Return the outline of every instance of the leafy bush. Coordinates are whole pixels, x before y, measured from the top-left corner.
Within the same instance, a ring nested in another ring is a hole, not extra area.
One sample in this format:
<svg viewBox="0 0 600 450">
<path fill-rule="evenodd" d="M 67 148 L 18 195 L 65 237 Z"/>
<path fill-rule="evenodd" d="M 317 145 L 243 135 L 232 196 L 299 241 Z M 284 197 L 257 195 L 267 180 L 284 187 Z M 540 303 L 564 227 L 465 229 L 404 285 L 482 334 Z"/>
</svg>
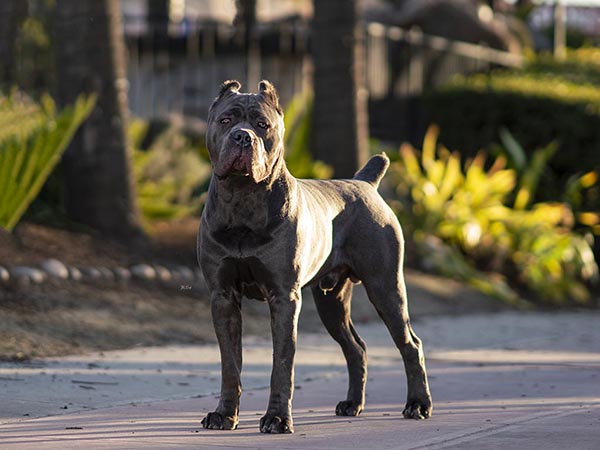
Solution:
<svg viewBox="0 0 600 450">
<path fill-rule="evenodd" d="M 400 200 L 392 203 L 413 238 L 424 265 L 445 274 L 466 280 L 485 292 L 512 303 L 520 302 L 520 296 L 512 285 L 524 287 L 544 300 L 559 303 L 571 301 L 586 302 L 589 298 L 587 284 L 596 278 L 598 273 L 589 238 L 573 232 L 574 215 L 567 203 L 534 203 L 522 199 L 532 197 L 524 194 L 532 185 L 531 175 L 526 171 L 519 178 L 516 171 L 506 167 L 506 158 L 499 156 L 486 166 L 486 157 L 481 153 L 464 164 L 459 154 L 437 145 L 438 130 L 433 126 L 427 133 L 421 154 L 409 145 L 403 145 L 391 171 L 397 183 L 397 190 Z"/>
<path fill-rule="evenodd" d="M 594 167 L 600 167 L 600 153 L 593 150 L 600 148 L 600 88 L 582 87 L 568 83 L 557 84 L 550 80 L 541 80 L 531 76 L 496 74 L 489 77 L 479 75 L 457 82 L 448 88 L 429 97 L 428 116 L 430 122 L 439 125 L 443 131 L 440 138 L 447 146 L 464 149 L 465 154 L 472 155 L 498 141 L 498 129 L 506 127 L 528 151 L 547 145 L 550 141 L 557 141 L 561 148 L 552 164 L 553 171 L 563 176 L 588 170 Z M 555 89 L 557 94 L 545 95 Z M 559 91 L 566 93 L 562 99 Z"/>
<path fill-rule="evenodd" d="M 457 78 L 447 86 L 427 95 L 425 101 L 428 121 L 441 127 L 440 141 L 452 148 L 460 148 L 464 155 L 472 156 L 482 149 L 489 149 L 491 144 L 498 141 L 499 130 L 503 127 L 509 130 L 528 153 L 555 141 L 559 147 L 549 166 L 556 177 L 542 180 L 540 192 L 549 194 L 545 199 L 560 195 L 569 177 L 600 167 L 600 102 L 600 49 L 581 49 L 569 53 L 565 61 L 559 62 L 545 55 L 532 59 L 523 70 L 498 70 L 488 74 L 480 74 Z M 600 208 L 600 194 L 595 194 L 593 207 Z"/>
<path fill-rule="evenodd" d="M 530 206 L 534 199 L 544 176 L 548 177 L 547 169 L 558 148 L 554 141 L 547 146 L 536 150 L 531 157 L 529 161 L 526 152 L 507 129 L 501 128 L 499 133 L 503 146 L 493 146 L 495 155 L 503 155 L 508 161 L 508 165 L 516 171 L 519 181 L 519 185 L 515 192 L 514 209 L 524 209 Z M 596 236 L 600 236 L 600 212 L 586 210 L 585 196 L 595 189 L 592 194 L 597 193 L 598 172 L 593 170 L 581 175 L 577 174 L 570 177 L 564 185 L 564 189 L 561 195 L 553 198 L 558 201 L 559 197 L 562 202 L 566 203 L 575 214 L 577 225 L 581 228 L 586 228 Z"/>
<path fill-rule="evenodd" d="M 141 120 L 133 120 L 129 127 L 129 136 L 134 148 L 134 171 L 137 189 L 138 203 L 144 218 L 148 220 L 163 219 L 173 219 L 193 215 L 199 215 L 204 199 L 202 194 L 206 189 L 210 174 L 210 164 L 200 156 L 201 149 L 175 127 L 168 128 L 164 131 L 152 142 L 147 150 L 140 150 L 141 143 L 148 129 L 148 123 Z"/>
<path fill-rule="evenodd" d="M 286 163 L 288 168 L 293 175 L 299 178 L 315 178 L 319 179 L 330 178 L 333 173 L 332 168 L 321 161 L 314 161 L 309 151 L 311 139 L 313 98 L 310 92 L 298 93 L 287 106 L 284 117 L 284 123 L 286 131 L 285 137 Z"/>
<path fill-rule="evenodd" d="M 73 106 L 57 112 L 53 100 L 46 96 L 39 105 L 18 94 L 14 94 L 7 98 L 0 98 L 0 225 L 10 231 L 14 228 L 28 207 L 38 194 L 53 169 L 59 161 L 62 154 L 78 128 L 91 112 L 95 104 L 95 97 L 80 97 Z"/>
<path fill-rule="evenodd" d="M 542 54 L 530 60 L 527 65 L 525 71 L 530 74 L 545 75 L 549 74 L 574 83 L 578 83 L 583 85 L 590 84 L 600 85 L 600 48 L 589 47 L 573 50 L 569 50 L 564 60 L 557 60 L 550 54 Z"/>
</svg>

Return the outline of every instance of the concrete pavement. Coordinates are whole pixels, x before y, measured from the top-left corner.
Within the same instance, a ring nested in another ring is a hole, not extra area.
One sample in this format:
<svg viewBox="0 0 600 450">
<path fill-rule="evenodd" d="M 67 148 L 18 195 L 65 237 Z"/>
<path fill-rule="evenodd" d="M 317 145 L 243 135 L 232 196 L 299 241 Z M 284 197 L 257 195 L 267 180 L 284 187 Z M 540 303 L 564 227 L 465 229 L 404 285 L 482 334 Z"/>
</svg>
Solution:
<svg viewBox="0 0 600 450">
<path fill-rule="evenodd" d="M 419 422 L 400 418 L 406 389 L 401 359 L 379 321 L 358 327 L 368 345 L 369 373 L 366 410 L 357 418 L 335 417 L 333 409 L 346 392 L 345 364 L 335 343 L 322 334 L 299 335 L 294 406 L 296 434 L 284 436 L 258 434 L 258 421 L 267 403 L 271 352 L 269 341 L 246 337 L 240 427 L 234 432 L 207 431 L 199 425 L 204 414 L 214 408 L 219 385 L 218 351 L 214 345 L 141 349 L 50 359 L 27 364 L 0 364 L 0 449 L 207 449 L 211 448 L 296 449 L 503 449 L 511 447 L 551 450 L 575 447 L 579 450 L 600 449 L 600 312 L 549 313 L 508 312 L 455 317 L 436 317 L 418 320 L 413 326 L 425 343 L 434 407 L 432 419 Z"/>
</svg>

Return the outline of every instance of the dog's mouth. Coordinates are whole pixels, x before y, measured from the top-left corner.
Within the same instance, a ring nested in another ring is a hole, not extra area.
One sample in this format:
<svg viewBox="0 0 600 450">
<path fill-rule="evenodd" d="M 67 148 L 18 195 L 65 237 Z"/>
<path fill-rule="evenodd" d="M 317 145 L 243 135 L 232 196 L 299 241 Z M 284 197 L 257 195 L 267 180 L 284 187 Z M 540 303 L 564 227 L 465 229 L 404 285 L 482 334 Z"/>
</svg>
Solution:
<svg viewBox="0 0 600 450">
<path fill-rule="evenodd" d="M 250 176 L 250 173 L 241 171 L 232 170 L 227 173 L 222 175 L 215 174 L 219 180 L 224 180 L 231 177 L 239 177 L 241 178 Z"/>
<path fill-rule="evenodd" d="M 222 180 L 231 176 L 241 179 L 251 179 L 253 183 L 258 183 L 264 180 L 268 175 L 270 168 L 262 140 L 258 140 L 251 146 L 245 148 L 227 143 L 221 147 L 221 151 L 218 158 L 214 162 L 213 171 L 218 180 Z"/>
<path fill-rule="evenodd" d="M 250 174 L 249 165 L 249 161 L 241 155 L 233 162 L 230 170 L 230 174 L 234 175 L 243 176 L 249 176 Z"/>
<path fill-rule="evenodd" d="M 252 155 L 241 150 L 233 149 L 234 150 L 225 151 L 219 164 L 215 168 L 215 175 L 220 179 L 224 179 L 230 176 L 244 176 L 242 177 L 250 176 L 252 165 Z"/>
</svg>

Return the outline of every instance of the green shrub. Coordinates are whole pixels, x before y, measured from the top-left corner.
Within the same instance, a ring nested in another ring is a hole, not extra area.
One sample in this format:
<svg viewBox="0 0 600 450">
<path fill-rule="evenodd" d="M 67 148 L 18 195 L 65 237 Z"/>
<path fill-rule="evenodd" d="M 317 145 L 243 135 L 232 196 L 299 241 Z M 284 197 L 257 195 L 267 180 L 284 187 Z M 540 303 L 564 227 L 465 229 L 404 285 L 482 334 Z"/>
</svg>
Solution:
<svg viewBox="0 0 600 450">
<path fill-rule="evenodd" d="M 450 147 L 464 149 L 465 154 L 472 155 L 498 141 L 498 130 L 502 127 L 507 128 L 528 152 L 554 141 L 558 142 L 559 150 L 551 168 L 562 177 L 600 166 L 600 114 L 600 88 L 582 87 L 565 83 L 558 85 L 551 81 L 543 81 L 530 76 L 518 76 L 507 74 L 497 74 L 489 77 L 482 75 L 463 80 L 429 97 L 428 116 L 430 122 L 439 125 L 442 130 L 440 140 Z M 556 89 L 562 89 L 565 94 L 562 99 L 557 91 L 549 96 L 545 93 Z"/>
<path fill-rule="evenodd" d="M 194 215 L 199 215 L 204 199 L 203 193 L 206 189 L 211 171 L 209 163 L 201 157 L 201 149 L 196 146 L 178 129 L 174 127 L 169 127 L 164 131 L 152 142 L 147 150 L 140 150 L 141 143 L 148 129 L 148 123 L 141 120 L 132 120 L 129 126 L 129 137 L 134 149 L 134 171 L 138 204 L 144 218 L 150 221 L 158 219 L 174 219 Z"/>
<path fill-rule="evenodd" d="M 312 125 L 312 112 L 313 102 L 312 93 L 308 92 L 296 94 L 285 110 L 284 121 L 286 132 L 285 137 L 286 163 L 288 168 L 293 175 L 299 178 L 315 178 L 319 179 L 330 178 L 333 173 L 332 168 L 321 161 L 314 161 L 309 150 L 310 146 Z"/>
<path fill-rule="evenodd" d="M 504 156 L 508 161 L 508 166 L 515 170 L 519 180 L 519 184 L 514 194 L 514 209 L 525 209 L 531 205 L 541 184 L 543 177 L 549 178 L 548 167 L 558 148 L 554 141 L 547 146 L 536 150 L 529 158 L 522 146 L 518 143 L 507 129 L 501 127 L 499 134 L 503 146 L 493 146 L 494 154 Z M 585 228 L 593 234 L 600 237 L 600 213 L 584 209 L 590 204 L 597 204 L 593 196 L 598 194 L 598 172 L 593 170 L 582 175 L 578 174 L 571 176 L 564 185 L 564 189 L 561 194 L 553 198 L 567 204 L 574 214 L 578 228 Z"/>
<path fill-rule="evenodd" d="M 600 48 L 587 47 L 574 50 L 569 50 L 564 60 L 557 60 L 550 54 L 542 54 L 534 58 L 530 59 L 525 69 L 528 74 L 551 75 L 574 83 L 585 84 L 593 84 L 600 85 Z"/>
<path fill-rule="evenodd" d="M 396 182 L 399 199 L 392 204 L 413 238 L 424 265 L 450 276 L 466 280 L 478 288 L 505 301 L 514 303 L 521 300 L 516 288 L 525 288 L 543 300 L 558 303 L 571 302 L 586 302 L 589 298 L 587 284 L 596 278 L 598 270 L 592 253 L 590 239 L 573 232 L 574 215 L 567 203 L 531 203 L 518 198 L 520 193 L 531 188 L 532 176 L 526 170 L 520 178 L 514 169 L 506 168 L 506 159 L 501 156 L 486 165 L 486 157 L 481 153 L 464 164 L 459 154 L 437 145 L 438 130 L 432 126 L 426 136 L 421 154 L 407 144 L 401 147 L 399 157 L 392 163 L 391 172 Z M 529 171 L 537 171 L 533 164 Z"/>
<path fill-rule="evenodd" d="M 91 112 L 95 104 L 95 97 L 80 97 L 73 106 L 57 112 L 53 101 L 46 96 L 39 105 L 15 93 L 7 98 L 0 98 L 0 226 L 10 231 L 14 228 L 28 207 L 38 194 L 53 169 L 59 161 L 62 154 L 78 128 Z"/>
<path fill-rule="evenodd" d="M 499 130 L 506 127 L 529 154 L 553 141 L 559 146 L 549 166 L 552 177 L 542 178 L 541 199 L 557 198 L 563 190 L 569 177 L 600 167 L 600 69 L 600 49 L 582 49 L 569 52 L 565 61 L 559 62 L 545 55 L 531 60 L 523 70 L 498 70 L 488 74 L 480 74 L 457 78 L 448 85 L 425 96 L 425 105 L 427 120 L 441 127 L 440 141 L 451 148 L 460 148 L 464 156 L 472 156 L 482 149 L 490 150 L 492 144 L 499 141 Z M 600 198 L 596 195 L 595 204 L 589 207 L 600 208 Z"/>
</svg>

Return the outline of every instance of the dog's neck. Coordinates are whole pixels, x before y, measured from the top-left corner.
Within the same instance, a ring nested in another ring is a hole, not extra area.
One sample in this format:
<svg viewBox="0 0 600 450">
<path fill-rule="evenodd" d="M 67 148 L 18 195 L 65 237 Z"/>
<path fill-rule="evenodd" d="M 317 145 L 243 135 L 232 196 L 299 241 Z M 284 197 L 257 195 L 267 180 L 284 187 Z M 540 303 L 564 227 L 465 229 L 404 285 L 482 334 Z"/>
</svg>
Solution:
<svg viewBox="0 0 600 450">
<path fill-rule="evenodd" d="M 213 175 L 210 183 L 208 200 L 205 207 L 210 209 L 212 220 L 217 219 L 220 225 L 233 228 L 238 227 L 246 227 L 252 229 L 261 229 L 266 228 L 290 214 L 290 209 L 296 206 L 289 200 L 295 197 L 288 194 L 296 189 L 296 179 L 289 173 L 282 156 L 275 163 L 268 178 L 258 183 L 253 182 L 249 176 L 233 175 L 220 179 Z"/>
</svg>

